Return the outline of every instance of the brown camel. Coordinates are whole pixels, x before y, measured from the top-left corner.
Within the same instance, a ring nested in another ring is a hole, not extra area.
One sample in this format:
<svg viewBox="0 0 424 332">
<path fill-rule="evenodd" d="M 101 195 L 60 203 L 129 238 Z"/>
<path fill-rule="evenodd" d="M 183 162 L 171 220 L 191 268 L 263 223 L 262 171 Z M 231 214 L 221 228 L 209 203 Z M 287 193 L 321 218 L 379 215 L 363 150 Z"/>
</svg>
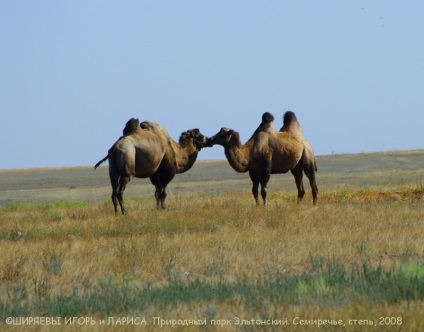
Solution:
<svg viewBox="0 0 424 332">
<path fill-rule="evenodd" d="M 227 159 L 232 167 L 238 172 L 244 173 L 248 171 L 253 184 L 252 192 L 256 202 L 259 202 L 258 195 L 259 183 L 261 186 L 261 195 L 265 205 L 267 196 L 266 187 L 270 177 L 270 174 L 285 173 L 290 170 L 295 177 L 298 188 L 298 195 L 299 201 L 303 198 L 304 192 L 302 181 L 302 171 L 308 168 L 302 164 L 311 160 L 309 151 L 313 151 L 309 143 L 303 138 L 301 129 L 293 112 L 286 112 L 284 117 L 285 125 L 280 132 L 276 131 L 273 125 L 273 116 L 268 113 L 264 113 L 262 117 L 262 121 L 260 125 L 246 144 L 241 145 L 239 134 L 232 129 L 222 128 L 220 132 L 208 139 L 205 146 L 212 146 L 216 144 L 223 146 Z M 316 201 L 316 194 L 314 197 L 314 205 Z"/>
<path fill-rule="evenodd" d="M 133 118 L 128 121 L 123 132 L 125 134 L 108 150 L 108 155 L 96 164 L 94 168 L 96 169 L 100 164 L 109 159 L 109 172 L 112 189 L 112 201 L 114 205 L 115 213 L 117 213 L 117 206 L 119 202 L 122 214 L 125 214 L 125 207 L 123 203 L 123 193 L 128 183 L 132 177 L 145 178 L 149 178 L 156 189 L 155 196 L 157 204 L 157 208 L 165 208 L 166 187 L 176 174 L 183 173 L 190 169 L 196 160 L 198 152 L 200 151 L 206 139 L 198 129 L 189 130 L 182 133 L 178 144 L 173 140 L 162 126 L 154 122 L 146 121 L 140 124 L 138 120 Z"/>
<path fill-rule="evenodd" d="M 304 148 L 302 156 L 300 161 L 295 168 L 291 170 L 295 180 L 298 191 L 298 202 L 301 202 L 304 196 L 305 192 L 303 184 L 303 171 L 307 177 L 308 177 L 312 191 L 313 201 L 314 206 L 317 202 L 318 188 L 316 182 L 315 174 L 317 171 L 316 161 L 312 146 L 302 135 L 302 141 Z M 303 133 L 302 132 L 301 128 L 293 112 L 289 111 L 284 114 L 283 119 L 283 125 L 280 130 L 280 132 L 289 132 L 293 130 Z"/>
<path fill-rule="evenodd" d="M 317 171 L 316 161 L 313 149 L 310 143 L 303 137 L 301 128 L 294 113 L 288 110 L 283 117 L 283 125 L 280 130 L 280 132 L 296 132 L 302 135 L 302 142 L 304 146 L 302 157 L 298 164 L 291 171 L 295 179 L 295 181 L 298 191 L 298 202 L 301 202 L 304 196 L 305 192 L 303 184 L 303 172 L 309 180 L 312 191 L 313 203 L 315 205 L 317 201 L 318 188 L 316 182 L 315 174 Z M 272 115 L 265 113 L 262 118 L 262 123 L 255 132 L 253 136 L 254 136 L 260 131 L 270 132 L 275 131 L 274 127 L 272 123 L 274 119 Z"/>
</svg>

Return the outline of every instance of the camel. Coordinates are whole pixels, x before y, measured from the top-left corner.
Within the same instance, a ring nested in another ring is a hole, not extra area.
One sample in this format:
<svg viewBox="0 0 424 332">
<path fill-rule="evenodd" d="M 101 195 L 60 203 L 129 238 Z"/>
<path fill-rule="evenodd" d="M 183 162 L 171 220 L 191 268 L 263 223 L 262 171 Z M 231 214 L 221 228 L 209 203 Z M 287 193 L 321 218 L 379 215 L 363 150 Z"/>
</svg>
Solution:
<svg viewBox="0 0 424 332">
<path fill-rule="evenodd" d="M 258 191 L 261 184 L 261 194 L 264 204 L 266 204 L 266 187 L 271 174 L 284 173 L 291 171 L 295 178 L 298 189 L 298 202 L 302 200 L 304 194 L 304 190 L 302 182 L 302 171 L 309 175 L 314 195 L 314 205 L 316 202 L 316 197 L 317 189 L 315 181 L 315 174 L 312 169 L 316 170 L 315 161 L 312 148 L 309 143 L 303 138 L 301 129 L 293 112 L 287 112 L 284 116 L 284 125 L 281 131 L 276 131 L 273 125 L 274 117 L 269 113 L 264 113 L 262 117 L 262 122 L 248 141 L 242 146 L 239 134 L 233 130 L 228 128 L 221 128 L 220 132 L 208 139 L 204 147 L 209 147 L 217 144 L 223 146 L 227 159 L 234 170 L 241 173 L 249 171 L 249 175 L 253 183 L 252 190 L 253 195 L 257 204 L 259 204 Z M 311 179 L 313 179 L 314 187 Z"/>
<path fill-rule="evenodd" d="M 316 182 L 315 174 L 317 171 L 316 161 L 313 149 L 310 143 L 302 135 L 302 141 L 304 148 L 302 156 L 300 162 L 296 166 L 291 172 L 295 179 L 296 184 L 298 191 L 298 202 L 301 202 L 304 196 L 305 192 L 303 184 L 303 171 L 308 178 L 312 190 L 313 204 L 316 205 L 318 192 L 318 188 Z M 295 130 L 302 133 L 301 128 L 297 120 L 293 122 L 293 117 L 296 118 L 293 112 L 288 111 L 284 114 L 283 119 L 283 126 L 281 127 L 280 132 L 290 132 L 291 130 Z"/>
<path fill-rule="evenodd" d="M 240 173 L 246 173 L 249 169 L 249 162 L 250 154 L 255 138 L 259 132 L 269 131 L 275 131 L 273 124 L 274 116 L 267 112 L 262 115 L 262 121 L 249 140 L 243 146 L 241 143 L 239 133 L 231 129 L 223 127 L 220 132 L 206 140 L 204 147 L 211 147 L 214 145 L 220 145 L 224 146 L 224 150 L 228 161 L 234 170 Z"/>
<path fill-rule="evenodd" d="M 303 137 L 301 128 L 294 113 L 288 110 L 283 117 L 283 126 L 281 127 L 280 132 L 296 132 L 302 135 L 302 142 L 304 146 L 304 150 L 300 162 L 291 171 L 295 179 L 295 181 L 298 191 L 298 202 L 302 202 L 305 192 L 303 184 L 303 172 L 308 177 L 312 191 L 313 200 L 313 204 L 316 205 L 317 200 L 318 188 L 316 183 L 315 174 L 317 171 L 316 161 L 313 149 L 310 143 Z M 267 124 L 263 122 L 272 122 L 274 120 L 273 116 L 266 112 L 263 116 L 261 124 L 255 132 L 253 136 L 254 136 L 260 131 L 270 132 L 275 131 L 274 126 L 270 123 Z"/>
<path fill-rule="evenodd" d="M 155 187 L 155 194 L 157 209 L 165 209 L 166 187 L 175 175 L 188 171 L 193 165 L 206 139 L 200 132 L 198 128 L 185 131 L 181 135 L 178 144 L 173 140 L 162 126 L 154 122 L 146 121 L 139 124 L 139 120 L 132 118 L 127 123 L 123 131 L 123 134 L 108 151 L 108 155 L 97 163 L 94 167 L 95 170 L 100 164 L 109 159 L 109 174 L 112 187 L 112 200 L 114 207 L 115 213 L 119 212 L 117 206 L 119 202 L 122 214 L 125 214 L 126 210 L 123 201 L 123 193 L 128 183 L 132 177 L 143 178 L 150 178 L 151 182 Z"/>
</svg>

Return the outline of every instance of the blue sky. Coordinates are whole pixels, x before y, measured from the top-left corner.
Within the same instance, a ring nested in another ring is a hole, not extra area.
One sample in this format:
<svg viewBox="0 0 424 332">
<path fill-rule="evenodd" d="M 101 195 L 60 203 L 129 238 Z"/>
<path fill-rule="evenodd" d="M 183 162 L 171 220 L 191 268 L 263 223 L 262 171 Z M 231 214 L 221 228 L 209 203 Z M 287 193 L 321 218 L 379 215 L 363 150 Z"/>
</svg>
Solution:
<svg viewBox="0 0 424 332">
<path fill-rule="evenodd" d="M 243 141 L 247 140 L 259 123 L 263 112 L 274 113 L 276 128 L 281 126 L 283 113 L 288 110 L 295 112 L 302 127 L 304 135 L 312 144 L 317 155 L 379 151 L 402 149 L 424 148 L 424 36 L 424 1 L 361 0 L 197 1 L 42 1 L 25 1 L 3 0 L 0 4 L 0 136 L 3 146 L 0 169 L 92 165 L 106 155 L 108 149 L 121 134 L 126 121 L 132 117 L 161 123 L 176 141 L 183 130 L 198 128 L 207 136 L 214 134 L 223 126 L 238 130 Z M 200 151 L 199 159 L 224 159 L 223 147 L 216 147 Z"/>
</svg>

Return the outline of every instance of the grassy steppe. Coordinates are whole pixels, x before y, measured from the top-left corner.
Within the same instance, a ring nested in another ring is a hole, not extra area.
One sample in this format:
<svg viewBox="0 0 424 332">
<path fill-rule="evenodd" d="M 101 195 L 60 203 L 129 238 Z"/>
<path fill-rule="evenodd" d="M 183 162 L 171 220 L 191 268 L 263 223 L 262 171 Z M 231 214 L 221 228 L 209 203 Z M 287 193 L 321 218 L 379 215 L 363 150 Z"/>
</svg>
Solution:
<svg viewBox="0 0 424 332">
<path fill-rule="evenodd" d="M 247 320 L 288 320 L 284 330 L 311 330 L 315 327 L 297 325 L 296 317 L 306 320 L 343 320 L 345 327 L 325 326 L 323 330 L 358 330 L 358 326 L 348 326 L 349 320 L 369 320 L 376 324 L 387 322 L 394 323 L 397 330 L 415 331 L 424 329 L 424 245 L 423 165 L 421 159 L 407 167 L 388 168 L 387 154 L 371 155 L 329 156 L 318 165 L 319 203 L 312 207 L 309 189 L 303 203 L 297 205 L 294 184 L 290 175 L 275 178 L 270 186 L 269 204 L 266 208 L 254 206 L 247 174 L 243 178 L 213 179 L 210 171 L 206 181 L 201 182 L 202 166 L 221 174 L 214 163 L 196 164 L 192 174 L 174 184 L 167 211 L 155 211 L 152 194 L 127 197 L 128 216 L 114 215 L 108 192 L 101 202 L 84 195 L 77 199 L 15 199 L 8 201 L 0 211 L 0 250 L 2 254 L 0 289 L 0 321 L 3 325 L 7 317 L 47 316 L 56 317 L 91 317 L 98 322 L 108 317 L 145 317 L 149 325 L 144 330 L 159 328 L 152 323 L 155 316 L 167 320 L 215 319 L 232 320 L 228 330 L 249 329 L 253 326 L 236 327 L 234 317 Z M 367 169 L 360 160 L 378 160 L 376 168 Z M 66 190 L 52 182 L 49 192 Z M 375 326 L 360 326 L 360 330 L 375 330 Z M 11 186 L 10 193 L 27 189 Z M 233 188 L 242 181 L 245 189 Z M 403 154 L 394 158 L 409 158 Z M 210 187 L 203 190 L 199 184 Z M 32 177 L 36 171 L 28 171 Z"/>
</svg>

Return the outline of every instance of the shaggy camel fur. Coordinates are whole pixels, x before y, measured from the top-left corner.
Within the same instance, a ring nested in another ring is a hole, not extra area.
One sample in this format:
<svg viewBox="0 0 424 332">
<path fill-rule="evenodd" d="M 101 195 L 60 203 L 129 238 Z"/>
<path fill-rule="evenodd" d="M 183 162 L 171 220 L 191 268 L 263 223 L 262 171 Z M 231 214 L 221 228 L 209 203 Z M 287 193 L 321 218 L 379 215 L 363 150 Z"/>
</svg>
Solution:
<svg viewBox="0 0 424 332">
<path fill-rule="evenodd" d="M 109 149 L 108 155 L 95 165 L 95 169 L 105 160 L 109 159 L 109 174 L 112 187 L 112 200 L 116 214 L 118 202 L 123 215 L 125 212 L 125 207 L 123 203 L 123 193 L 128 183 L 132 177 L 145 178 L 149 178 L 155 187 L 155 196 L 158 209 L 165 208 L 166 187 L 176 174 L 183 173 L 190 169 L 196 160 L 198 152 L 200 151 L 206 139 L 198 129 L 189 130 L 182 133 L 178 144 L 173 140 L 162 126 L 156 123 L 146 121 L 140 124 L 137 119 L 130 119 L 127 123 L 124 130 L 124 136 L 120 137 L 116 143 Z"/>
<path fill-rule="evenodd" d="M 266 187 L 270 178 L 270 174 L 292 172 L 298 185 L 298 172 L 303 170 L 302 161 L 302 157 L 306 154 L 303 136 L 295 115 L 291 112 L 287 112 L 284 117 L 285 121 L 285 129 L 279 132 L 274 129 L 273 122 L 273 116 L 267 112 L 263 114 L 261 123 L 252 136 L 244 145 L 241 144 L 239 134 L 232 129 L 222 128 L 219 133 L 209 138 L 205 146 L 222 145 L 224 148 L 225 154 L 231 166 L 238 172 L 243 173 L 248 171 L 253 184 L 252 191 L 254 197 L 257 204 L 259 203 L 258 195 L 260 183 L 261 187 L 261 194 L 264 204 L 266 204 Z M 303 199 L 303 195 L 298 194 L 299 200 Z"/>
</svg>

